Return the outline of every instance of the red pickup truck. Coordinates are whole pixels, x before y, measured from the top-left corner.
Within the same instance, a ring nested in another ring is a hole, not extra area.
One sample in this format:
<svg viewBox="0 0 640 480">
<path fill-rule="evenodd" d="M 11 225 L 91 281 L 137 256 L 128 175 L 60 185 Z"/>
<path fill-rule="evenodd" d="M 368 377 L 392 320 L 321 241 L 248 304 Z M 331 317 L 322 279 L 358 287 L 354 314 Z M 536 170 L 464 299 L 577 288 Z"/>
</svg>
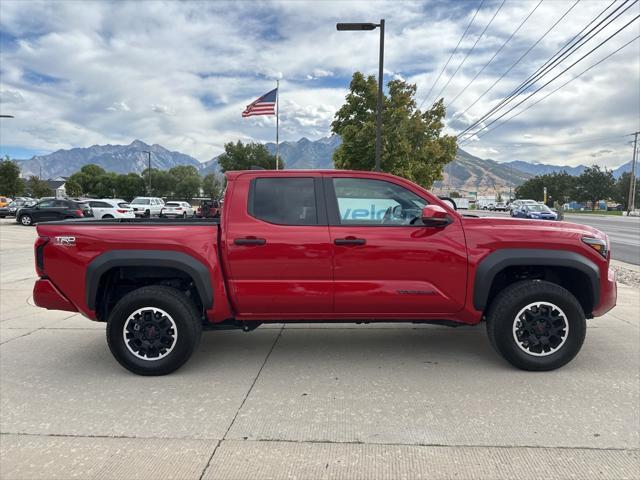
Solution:
<svg viewBox="0 0 640 480">
<path fill-rule="evenodd" d="M 130 371 L 147 376 L 171 373 L 186 362 L 198 344 L 202 330 L 237 328 L 249 331 L 266 322 L 396 322 L 433 323 L 451 326 L 476 325 L 485 319 L 491 344 L 504 358 L 517 367 L 528 370 L 551 370 L 566 364 L 579 352 L 586 334 L 586 318 L 603 315 L 616 304 L 615 274 L 609 267 L 610 249 L 608 237 L 596 229 L 571 223 L 504 218 L 481 218 L 463 215 L 421 187 L 394 175 L 354 171 L 229 171 L 221 219 L 158 220 L 154 219 L 75 220 L 40 224 L 35 245 L 36 270 L 39 276 L 33 291 L 34 302 L 43 308 L 76 311 L 93 320 L 106 322 L 107 343 L 116 359 Z"/>
</svg>

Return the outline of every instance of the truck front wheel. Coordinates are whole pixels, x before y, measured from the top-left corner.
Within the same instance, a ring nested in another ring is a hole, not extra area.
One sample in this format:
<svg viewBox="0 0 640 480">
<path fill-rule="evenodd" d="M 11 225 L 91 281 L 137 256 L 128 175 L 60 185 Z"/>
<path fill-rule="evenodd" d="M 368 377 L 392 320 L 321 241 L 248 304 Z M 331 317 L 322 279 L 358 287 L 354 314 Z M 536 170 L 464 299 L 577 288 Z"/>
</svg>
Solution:
<svg viewBox="0 0 640 480">
<path fill-rule="evenodd" d="M 556 369 L 570 362 L 580 350 L 586 334 L 586 324 L 585 315 L 579 302 L 571 293 L 557 284 L 540 280 L 524 280 L 508 286 L 493 300 L 487 315 L 487 330 L 489 339 L 494 349 L 513 365 L 523 370 L 538 371 L 546 371 Z"/>
<path fill-rule="evenodd" d="M 200 318 L 193 302 L 177 289 L 164 286 L 146 286 L 133 291 L 124 296 L 115 306 L 109 316 L 106 332 L 108 345 L 115 358 L 123 367 L 136 374 L 154 376 L 168 374 L 176 370 L 188 360 L 199 343 L 202 329 Z"/>
</svg>

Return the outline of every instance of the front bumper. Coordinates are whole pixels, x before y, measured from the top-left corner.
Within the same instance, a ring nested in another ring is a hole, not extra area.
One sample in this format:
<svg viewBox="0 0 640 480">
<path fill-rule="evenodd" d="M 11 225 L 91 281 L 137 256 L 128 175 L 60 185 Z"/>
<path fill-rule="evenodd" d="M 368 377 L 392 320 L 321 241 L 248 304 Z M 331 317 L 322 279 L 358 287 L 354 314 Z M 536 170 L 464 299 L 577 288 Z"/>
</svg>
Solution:
<svg viewBox="0 0 640 480">
<path fill-rule="evenodd" d="M 35 305 L 44 308 L 54 310 L 59 310 L 75 312 L 78 311 L 74 305 L 47 279 L 38 279 L 34 285 L 33 294 L 33 298 Z"/>
</svg>

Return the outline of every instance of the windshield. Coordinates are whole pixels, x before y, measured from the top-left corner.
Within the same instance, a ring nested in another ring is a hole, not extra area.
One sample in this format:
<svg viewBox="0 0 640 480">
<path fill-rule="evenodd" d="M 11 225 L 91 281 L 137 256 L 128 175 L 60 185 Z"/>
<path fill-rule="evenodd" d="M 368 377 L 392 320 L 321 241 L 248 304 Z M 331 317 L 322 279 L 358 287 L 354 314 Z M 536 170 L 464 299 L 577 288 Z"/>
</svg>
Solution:
<svg viewBox="0 0 640 480">
<path fill-rule="evenodd" d="M 164 205 L 166 206 L 173 207 L 177 207 L 181 206 L 180 203 L 176 202 L 169 202 Z"/>
<path fill-rule="evenodd" d="M 146 205 L 150 204 L 150 200 L 149 199 L 135 198 L 131 203 L 131 204 L 138 205 Z"/>
<path fill-rule="evenodd" d="M 539 205 L 532 205 L 528 206 L 528 209 L 533 212 L 539 212 L 546 213 L 550 211 L 545 205 Z"/>
</svg>

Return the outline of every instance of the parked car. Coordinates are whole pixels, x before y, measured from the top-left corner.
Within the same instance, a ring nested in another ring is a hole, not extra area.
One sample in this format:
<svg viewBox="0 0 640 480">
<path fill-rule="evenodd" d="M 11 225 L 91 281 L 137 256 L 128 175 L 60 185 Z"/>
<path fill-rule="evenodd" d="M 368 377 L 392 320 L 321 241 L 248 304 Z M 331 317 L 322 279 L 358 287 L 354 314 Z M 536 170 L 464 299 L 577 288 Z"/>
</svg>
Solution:
<svg viewBox="0 0 640 480">
<path fill-rule="evenodd" d="M 510 214 L 512 217 L 516 216 L 515 213 L 516 211 L 520 210 L 523 206 L 528 205 L 534 205 L 539 203 L 534 200 L 524 199 L 525 200 L 520 199 L 512 201 L 509 206 L 510 208 Z"/>
<path fill-rule="evenodd" d="M 502 202 L 497 202 L 493 207 L 491 210 L 494 211 L 507 211 L 508 209 L 506 203 Z"/>
<path fill-rule="evenodd" d="M 199 206 L 196 211 L 196 216 L 199 218 L 216 218 L 220 217 L 221 210 L 221 206 L 219 200 L 202 200 Z"/>
<path fill-rule="evenodd" d="M 16 216 L 17 213 L 22 207 L 35 205 L 36 201 L 30 198 L 19 197 L 14 199 L 11 203 L 4 207 L 0 208 L 0 218 Z"/>
<path fill-rule="evenodd" d="M 606 314 L 616 303 L 615 273 L 609 268 L 610 248 L 608 236 L 594 228 L 577 224 L 541 222 L 533 234 L 528 220 L 463 216 L 419 185 L 386 173 L 337 170 L 250 171 L 226 172 L 227 186 L 221 218 L 170 223 L 91 220 L 83 222 L 55 222 L 38 225 L 35 251 L 37 276 L 33 294 L 35 304 L 44 308 L 79 312 L 93 320 L 105 322 L 108 346 L 119 363 L 140 375 L 166 375 L 185 363 L 197 347 L 202 330 L 237 328 L 250 332 L 262 323 L 343 321 L 348 322 L 420 322 L 447 325 L 475 325 L 486 319 L 489 341 L 502 356 L 518 368 L 541 371 L 562 367 L 578 354 L 586 333 L 586 319 Z"/>
<path fill-rule="evenodd" d="M 161 210 L 160 217 L 183 217 L 181 218 L 194 217 L 195 215 L 195 209 L 187 202 L 170 201 L 164 204 L 163 208 Z"/>
<path fill-rule="evenodd" d="M 493 210 L 494 204 L 492 203 L 488 203 L 482 206 L 483 211 L 484 210 Z"/>
<path fill-rule="evenodd" d="M 0 196 L 0 208 L 6 206 L 12 202 L 12 199 L 8 197 L 2 196 Z"/>
<path fill-rule="evenodd" d="M 557 220 L 558 214 L 550 209 L 544 204 L 537 204 L 533 205 L 525 205 L 519 210 L 515 212 L 514 216 L 521 218 L 537 219 L 548 220 Z"/>
<path fill-rule="evenodd" d="M 159 216 L 164 205 L 163 199 L 156 197 L 137 197 L 129 204 L 133 209 L 135 216 L 146 217 Z"/>
<path fill-rule="evenodd" d="M 88 200 L 87 202 L 91 208 L 94 217 L 99 219 L 120 218 L 136 218 L 132 207 L 128 203 L 121 199 L 98 199 L 96 200 Z"/>
<path fill-rule="evenodd" d="M 65 199 L 48 199 L 29 207 L 22 207 L 16 217 L 16 221 L 24 226 L 28 226 L 43 222 L 76 218 L 91 217 L 92 215 L 90 207 L 74 201 Z"/>
</svg>

